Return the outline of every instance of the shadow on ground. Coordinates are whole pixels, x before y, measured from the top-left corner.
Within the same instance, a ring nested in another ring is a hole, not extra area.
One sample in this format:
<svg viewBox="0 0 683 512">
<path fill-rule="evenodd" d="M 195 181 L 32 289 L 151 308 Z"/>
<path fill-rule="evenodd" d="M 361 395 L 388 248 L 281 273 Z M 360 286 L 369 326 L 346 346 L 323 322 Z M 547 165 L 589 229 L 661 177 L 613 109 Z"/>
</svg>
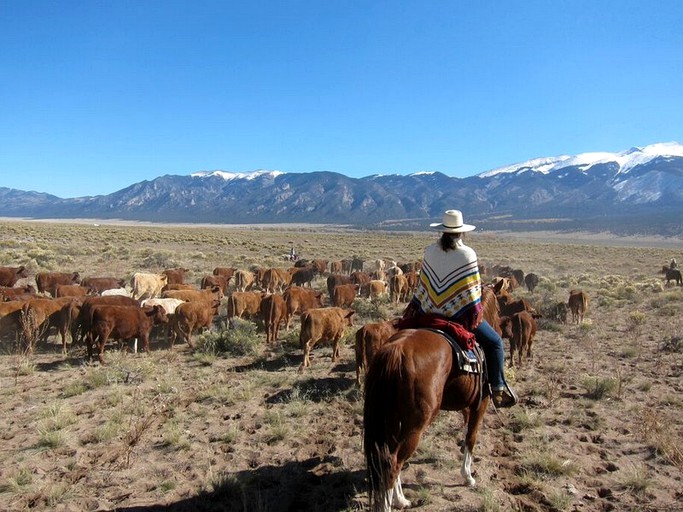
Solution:
<svg viewBox="0 0 683 512">
<path fill-rule="evenodd" d="M 294 512 L 321 511 L 338 512 L 351 509 L 360 509 L 362 501 L 358 498 L 359 490 L 364 489 L 364 471 L 350 471 L 342 469 L 341 460 L 336 457 L 329 456 L 324 458 L 312 458 L 305 461 L 288 462 L 280 466 L 268 466 L 233 473 L 227 472 L 220 475 L 212 490 L 177 502 L 163 505 L 152 505 L 121 507 L 114 509 L 121 512 L 253 512 L 266 510 L 270 512 Z"/>
</svg>

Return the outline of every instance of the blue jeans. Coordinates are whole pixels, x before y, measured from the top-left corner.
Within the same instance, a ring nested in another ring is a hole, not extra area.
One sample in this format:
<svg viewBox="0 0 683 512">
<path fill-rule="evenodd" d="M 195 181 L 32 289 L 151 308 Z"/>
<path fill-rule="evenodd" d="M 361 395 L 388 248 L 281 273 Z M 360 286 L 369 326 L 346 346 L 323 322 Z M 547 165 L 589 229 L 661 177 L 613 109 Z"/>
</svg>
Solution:
<svg viewBox="0 0 683 512">
<path fill-rule="evenodd" d="M 485 319 L 473 332 L 477 342 L 482 348 L 485 354 L 489 381 L 491 389 L 495 391 L 505 389 L 504 364 L 504 347 L 502 339 Z"/>
</svg>

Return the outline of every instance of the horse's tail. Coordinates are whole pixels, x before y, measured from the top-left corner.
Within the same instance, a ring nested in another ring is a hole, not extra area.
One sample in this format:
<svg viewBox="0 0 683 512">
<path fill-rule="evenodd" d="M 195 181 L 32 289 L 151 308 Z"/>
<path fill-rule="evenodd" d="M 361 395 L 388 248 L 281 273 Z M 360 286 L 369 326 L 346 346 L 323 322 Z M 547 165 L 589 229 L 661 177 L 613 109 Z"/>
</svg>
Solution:
<svg viewBox="0 0 683 512">
<path fill-rule="evenodd" d="M 389 446 L 390 440 L 387 430 L 396 410 L 395 398 L 402 371 L 403 358 L 399 343 L 387 343 L 375 354 L 366 373 L 364 409 L 364 432 L 363 443 L 369 486 L 368 494 L 371 512 L 386 510 L 388 493 L 392 488 L 397 474 L 396 455 Z"/>
</svg>

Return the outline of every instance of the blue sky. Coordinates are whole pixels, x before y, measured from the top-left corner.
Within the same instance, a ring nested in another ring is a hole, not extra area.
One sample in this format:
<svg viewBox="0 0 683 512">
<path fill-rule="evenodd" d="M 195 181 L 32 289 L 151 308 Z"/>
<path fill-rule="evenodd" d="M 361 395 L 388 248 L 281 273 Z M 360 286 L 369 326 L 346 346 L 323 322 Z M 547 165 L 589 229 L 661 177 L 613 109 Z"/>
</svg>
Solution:
<svg viewBox="0 0 683 512">
<path fill-rule="evenodd" d="M 683 2 L 650 0 L 484 1 L 231 1 L 56 1 L 0 0 L 0 186 L 51 193 L 62 197 L 107 194 L 137 182 L 168 174 L 186 175 L 201 170 L 246 171 L 268 169 L 290 172 L 333 171 L 355 177 L 379 174 L 436 171 L 462 177 L 536 157 L 596 151 L 620 151 L 657 142 L 683 141 Z"/>
</svg>

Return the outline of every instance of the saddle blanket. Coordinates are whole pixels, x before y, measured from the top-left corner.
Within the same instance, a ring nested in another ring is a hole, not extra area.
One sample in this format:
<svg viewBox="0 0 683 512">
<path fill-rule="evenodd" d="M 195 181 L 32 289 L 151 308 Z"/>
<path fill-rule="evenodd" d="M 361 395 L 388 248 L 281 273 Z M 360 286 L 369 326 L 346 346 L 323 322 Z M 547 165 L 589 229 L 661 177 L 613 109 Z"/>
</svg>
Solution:
<svg viewBox="0 0 683 512">
<path fill-rule="evenodd" d="M 419 314 L 407 318 L 405 317 L 400 320 L 397 325 L 399 329 L 409 329 L 428 328 L 444 332 L 454 340 L 465 351 L 472 352 L 475 346 L 476 342 L 474 334 L 466 329 L 461 325 L 446 318 L 440 315 L 432 314 Z"/>
</svg>

